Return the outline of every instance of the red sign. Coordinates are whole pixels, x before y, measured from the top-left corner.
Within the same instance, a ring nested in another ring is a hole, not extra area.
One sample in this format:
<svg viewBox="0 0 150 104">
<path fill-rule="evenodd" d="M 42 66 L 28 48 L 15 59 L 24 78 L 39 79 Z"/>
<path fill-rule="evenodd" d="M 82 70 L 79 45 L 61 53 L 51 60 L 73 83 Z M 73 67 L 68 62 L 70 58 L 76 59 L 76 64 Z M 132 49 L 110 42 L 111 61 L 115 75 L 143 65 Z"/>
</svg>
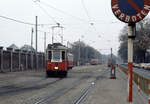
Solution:
<svg viewBox="0 0 150 104">
<path fill-rule="evenodd" d="M 138 22 L 144 18 L 148 13 L 150 10 L 150 0 L 111 0 L 111 7 L 114 14 L 118 19 L 122 21 L 127 23 L 131 23 L 134 22 L 132 23 Z"/>
</svg>

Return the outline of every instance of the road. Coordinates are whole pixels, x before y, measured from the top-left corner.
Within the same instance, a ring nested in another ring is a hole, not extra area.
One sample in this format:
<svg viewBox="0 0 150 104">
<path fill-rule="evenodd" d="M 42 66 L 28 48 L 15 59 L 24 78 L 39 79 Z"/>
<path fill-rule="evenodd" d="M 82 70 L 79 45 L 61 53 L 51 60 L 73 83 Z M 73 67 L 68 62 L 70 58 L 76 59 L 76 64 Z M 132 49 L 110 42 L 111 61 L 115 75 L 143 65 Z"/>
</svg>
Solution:
<svg viewBox="0 0 150 104">
<path fill-rule="evenodd" d="M 106 66 L 105 68 L 102 64 L 98 66 L 92 66 L 76 67 L 69 71 L 68 76 L 67 78 L 47 78 L 46 79 L 44 70 L 38 71 L 40 70 L 18 72 L 6 73 L 0 73 L 0 104 L 79 104 L 89 93 L 94 87 L 94 86 L 96 82 L 101 80 L 105 77 L 102 76 L 106 73 L 110 73 Z"/>
</svg>

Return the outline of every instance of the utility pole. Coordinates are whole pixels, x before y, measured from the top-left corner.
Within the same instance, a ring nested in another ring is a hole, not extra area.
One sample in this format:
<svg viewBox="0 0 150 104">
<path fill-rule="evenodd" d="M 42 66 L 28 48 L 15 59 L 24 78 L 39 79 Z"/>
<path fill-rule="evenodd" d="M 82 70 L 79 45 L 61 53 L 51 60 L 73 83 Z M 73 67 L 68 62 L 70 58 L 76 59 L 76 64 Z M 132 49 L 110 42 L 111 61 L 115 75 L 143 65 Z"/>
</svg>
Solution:
<svg viewBox="0 0 150 104">
<path fill-rule="evenodd" d="M 86 46 L 85 50 L 86 62 L 87 64 L 88 62 L 88 49 L 87 51 L 88 48 Z"/>
<path fill-rule="evenodd" d="M 37 28 L 38 24 L 38 17 L 36 15 L 36 21 L 35 28 L 36 40 L 36 53 L 38 51 L 37 47 L 38 41 L 37 43 L 38 32 Z"/>
<path fill-rule="evenodd" d="M 67 41 L 67 48 L 69 48 L 69 41 Z"/>
<path fill-rule="evenodd" d="M 36 69 L 38 69 L 38 57 L 37 53 L 38 51 L 37 46 L 38 42 L 37 41 L 38 37 L 37 39 L 38 35 L 38 28 L 37 30 L 38 22 L 38 17 L 36 15 L 36 21 L 35 28 L 36 40 Z"/>
<path fill-rule="evenodd" d="M 79 50 L 78 54 L 79 52 L 78 57 L 78 66 L 80 66 L 80 38 L 79 40 L 79 47 L 78 52 Z"/>
<path fill-rule="evenodd" d="M 32 27 L 31 32 L 31 54 L 30 58 L 31 62 L 31 69 L 33 69 L 33 33 L 34 31 Z"/>
<path fill-rule="evenodd" d="M 112 47 L 111 49 L 111 66 L 112 64 Z"/>
<path fill-rule="evenodd" d="M 34 31 L 32 27 L 31 32 L 31 52 L 33 48 L 33 33 Z"/>
<path fill-rule="evenodd" d="M 44 32 L 44 52 L 46 52 L 46 32 Z"/>
</svg>

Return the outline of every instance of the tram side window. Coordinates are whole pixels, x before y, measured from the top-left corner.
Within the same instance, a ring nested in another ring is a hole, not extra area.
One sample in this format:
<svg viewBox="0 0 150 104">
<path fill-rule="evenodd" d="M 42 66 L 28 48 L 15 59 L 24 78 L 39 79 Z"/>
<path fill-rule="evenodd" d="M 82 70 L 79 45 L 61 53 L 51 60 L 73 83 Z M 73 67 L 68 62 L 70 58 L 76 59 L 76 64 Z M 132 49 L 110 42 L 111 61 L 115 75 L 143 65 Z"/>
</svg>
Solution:
<svg viewBox="0 0 150 104">
<path fill-rule="evenodd" d="M 64 62 L 65 58 L 65 51 L 62 51 L 62 59 Z"/>
<path fill-rule="evenodd" d="M 48 51 L 48 59 L 51 60 L 52 58 L 52 52 L 50 51 Z"/>
</svg>

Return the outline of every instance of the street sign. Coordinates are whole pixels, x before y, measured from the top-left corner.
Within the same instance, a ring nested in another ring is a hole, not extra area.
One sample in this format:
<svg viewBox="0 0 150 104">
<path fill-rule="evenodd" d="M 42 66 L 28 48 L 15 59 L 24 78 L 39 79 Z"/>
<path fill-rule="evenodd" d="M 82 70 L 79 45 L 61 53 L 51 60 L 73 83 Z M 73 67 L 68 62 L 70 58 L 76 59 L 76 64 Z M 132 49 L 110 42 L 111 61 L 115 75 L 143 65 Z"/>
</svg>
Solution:
<svg viewBox="0 0 150 104">
<path fill-rule="evenodd" d="M 114 14 L 120 21 L 127 23 L 134 23 L 138 22 L 144 18 L 148 13 L 150 9 L 150 0 L 111 0 L 111 7 Z"/>
</svg>

